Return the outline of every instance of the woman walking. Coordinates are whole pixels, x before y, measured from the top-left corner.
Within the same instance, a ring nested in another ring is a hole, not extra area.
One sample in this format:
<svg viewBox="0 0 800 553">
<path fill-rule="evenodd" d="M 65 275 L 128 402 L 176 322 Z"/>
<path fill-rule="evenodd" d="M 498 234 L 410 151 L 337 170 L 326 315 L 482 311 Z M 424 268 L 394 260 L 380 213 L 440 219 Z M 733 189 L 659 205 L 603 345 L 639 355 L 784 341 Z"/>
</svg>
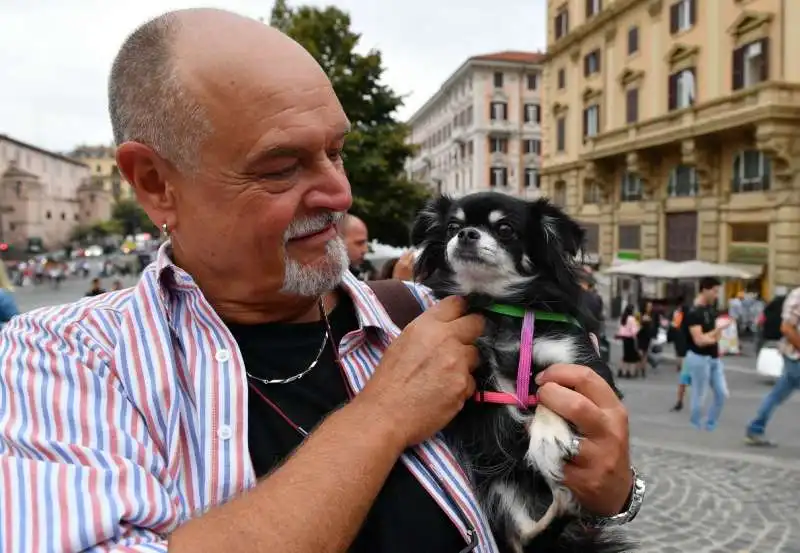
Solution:
<svg viewBox="0 0 800 553">
<path fill-rule="evenodd" d="M 646 375 L 646 365 L 648 361 L 648 356 L 652 340 L 655 333 L 656 326 L 654 320 L 653 305 L 651 301 L 646 301 L 643 309 L 641 313 L 640 328 L 636 338 L 637 346 L 639 351 L 640 359 L 637 370 L 637 376 L 644 378 Z"/>
<path fill-rule="evenodd" d="M 620 326 L 616 336 L 622 340 L 623 348 L 623 357 L 621 365 L 617 375 L 620 378 L 634 378 L 640 359 L 637 343 L 637 336 L 640 330 L 640 326 L 634 314 L 634 309 L 632 304 L 628 304 L 623 311 L 620 320 Z"/>
</svg>

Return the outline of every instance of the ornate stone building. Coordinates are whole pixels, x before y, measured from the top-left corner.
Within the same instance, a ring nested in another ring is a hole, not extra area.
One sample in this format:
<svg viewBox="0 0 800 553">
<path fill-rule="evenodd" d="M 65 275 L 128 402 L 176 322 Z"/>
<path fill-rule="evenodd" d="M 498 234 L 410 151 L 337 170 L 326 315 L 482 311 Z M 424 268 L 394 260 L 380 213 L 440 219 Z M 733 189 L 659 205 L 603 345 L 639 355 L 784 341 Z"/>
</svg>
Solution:
<svg viewBox="0 0 800 553">
<path fill-rule="evenodd" d="M 91 181 L 99 185 L 111 195 L 115 201 L 122 199 L 134 199 L 133 190 L 121 174 L 116 164 L 115 147 L 102 145 L 82 145 L 68 155 L 89 166 L 91 173 Z"/>
<path fill-rule="evenodd" d="M 800 285 L 800 66 L 794 58 L 800 50 L 800 34 L 791 32 L 800 25 L 800 2 L 783 0 L 548 0 L 548 50 L 544 73 L 544 109 L 542 189 L 585 224 L 590 238 L 587 248 L 605 266 L 620 258 L 664 258 L 677 261 L 693 259 L 740 264 L 756 277 L 762 293 L 769 297 L 776 288 Z"/>
<path fill-rule="evenodd" d="M 111 196 L 91 181 L 89 167 L 69 157 L 31 145 L 4 135 L 0 135 L 0 241 L 24 249 L 31 243 L 40 243 L 49 248 L 57 247 L 67 242 L 73 228 L 79 224 L 89 224 L 110 218 Z"/>
</svg>

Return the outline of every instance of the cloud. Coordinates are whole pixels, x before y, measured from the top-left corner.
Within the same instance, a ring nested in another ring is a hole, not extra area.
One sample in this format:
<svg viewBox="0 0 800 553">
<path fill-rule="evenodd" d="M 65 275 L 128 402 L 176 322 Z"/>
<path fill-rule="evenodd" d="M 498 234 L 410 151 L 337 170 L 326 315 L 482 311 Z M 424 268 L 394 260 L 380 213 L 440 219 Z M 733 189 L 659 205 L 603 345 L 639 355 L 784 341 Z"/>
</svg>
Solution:
<svg viewBox="0 0 800 553">
<path fill-rule="evenodd" d="M 139 0 L 135 2 L 111 2 L 107 0 L 38 0 L 34 2 L 3 3 L 3 32 L 0 37 L 0 132 L 56 151 L 67 151 L 81 143 L 106 143 L 112 141 L 107 112 L 106 88 L 108 72 L 114 56 L 125 37 L 139 24 L 167 10 L 198 6 L 195 2 L 160 0 Z M 314 0 L 308 3 L 321 6 L 335 4 L 350 13 L 354 30 L 362 34 L 361 49 L 378 48 L 382 53 L 386 68 L 385 81 L 408 98 L 400 116 L 407 117 L 435 92 L 451 73 L 470 55 L 510 49 L 527 50 L 543 49 L 545 42 L 545 0 L 507 0 L 491 3 L 474 0 L 341 0 L 330 2 Z M 254 17 L 267 16 L 272 4 L 267 0 L 230 0 L 202 5 L 223 8 Z"/>
</svg>

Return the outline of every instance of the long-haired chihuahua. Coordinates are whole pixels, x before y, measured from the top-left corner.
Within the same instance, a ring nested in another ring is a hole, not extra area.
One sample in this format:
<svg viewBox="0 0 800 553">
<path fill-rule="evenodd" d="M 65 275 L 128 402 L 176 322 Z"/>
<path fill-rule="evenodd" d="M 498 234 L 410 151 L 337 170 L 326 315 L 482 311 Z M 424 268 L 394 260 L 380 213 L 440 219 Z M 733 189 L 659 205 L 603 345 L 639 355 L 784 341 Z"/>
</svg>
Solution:
<svg viewBox="0 0 800 553">
<path fill-rule="evenodd" d="M 454 294 L 467 297 L 471 311 L 482 311 L 487 319 L 484 333 L 477 343 L 482 361 L 475 374 L 478 394 L 443 432 L 466 471 L 491 522 L 499 547 L 511 553 L 613 553 L 630 550 L 630 544 L 615 532 L 595 528 L 587 520 L 570 491 L 563 484 L 563 468 L 581 438 L 569 423 L 544 406 L 521 402 L 530 395 L 535 398 L 536 386 L 531 377 L 554 363 L 575 363 L 591 367 L 615 389 L 611 370 L 599 356 L 585 325 L 591 315 L 583 307 L 579 256 L 585 235 L 580 226 L 560 209 L 546 200 L 527 201 L 488 191 L 455 199 L 444 196 L 433 200 L 419 215 L 412 229 L 412 241 L 420 250 L 415 269 L 418 279 L 440 297 Z M 532 323 L 532 362 L 530 343 L 520 346 L 526 320 Z M 520 370 L 527 372 L 522 393 L 514 394 Z M 513 397 L 519 402 L 481 400 L 491 395 L 504 398 Z"/>
</svg>

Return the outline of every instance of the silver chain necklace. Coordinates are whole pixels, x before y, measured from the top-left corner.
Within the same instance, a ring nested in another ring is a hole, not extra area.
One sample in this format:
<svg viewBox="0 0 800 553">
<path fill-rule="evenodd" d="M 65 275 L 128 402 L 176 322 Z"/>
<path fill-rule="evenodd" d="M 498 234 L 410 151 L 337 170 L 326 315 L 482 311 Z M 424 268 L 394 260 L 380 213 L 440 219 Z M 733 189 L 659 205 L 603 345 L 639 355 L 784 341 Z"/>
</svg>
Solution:
<svg viewBox="0 0 800 553">
<path fill-rule="evenodd" d="M 325 324 L 325 331 L 321 345 L 315 358 L 306 369 L 290 377 L 282 379 L 266 379 L 255 376 L 245 370 L 247 376 L 252 379 L 266 385 L 277 384 L 287 384 L 299 380 L 311 371 L 319 362 L 329 339 L 330 331 L 330 327 L 322 300 L 321 298 L 318 304 L 321 316 Z"/>
</svg>

